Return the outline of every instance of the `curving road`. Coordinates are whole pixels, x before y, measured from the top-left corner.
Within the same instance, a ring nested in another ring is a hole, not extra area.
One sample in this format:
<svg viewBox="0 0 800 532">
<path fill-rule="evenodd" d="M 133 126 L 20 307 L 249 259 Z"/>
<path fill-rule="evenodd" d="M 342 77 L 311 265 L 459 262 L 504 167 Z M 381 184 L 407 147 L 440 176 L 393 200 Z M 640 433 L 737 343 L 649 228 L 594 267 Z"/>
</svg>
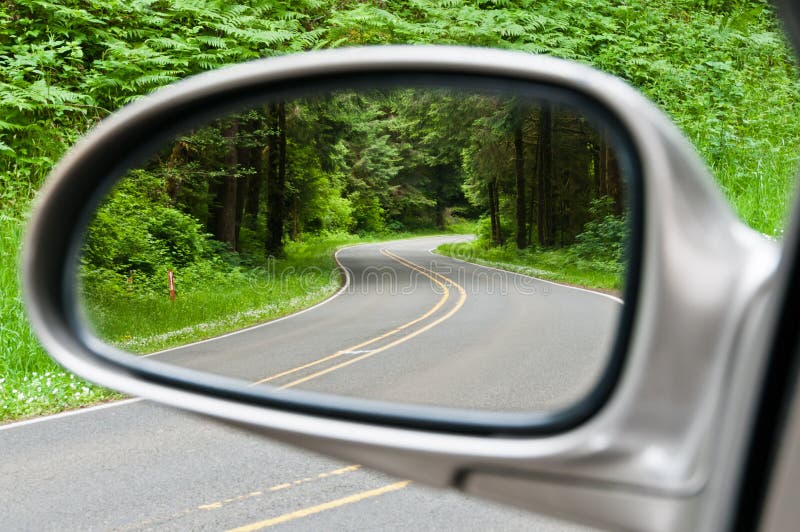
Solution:
<svg viewBox="0 0 800 532">
<path fill-rule="evenodd" d="M 337 255 L 349 281 L 338 295 L 309 310 L 244 331 L 153 355 L 161 361 L 241 378 L 249 384 L 299 388 L 387 400 L 499 410 L 543 410 L 565 405 L 586 392 L 602 369 L 621 303 L 603 295 L 469 264 L 429 253 L 430 248 L 460 237 L 431 237 L 346 248 Z M 439 492 L 366 470 L 355 464 L 343 464 L 289 448 L 182 413 L 135 399 L 97 408 L 0 427 L 0 488 L 5 504 L 0 516 L 0 530 L 115 530 L 260 529 L 276 526 L 300 530 L 381 530 L 403 528 L 421 529 L 570 531 L 587 529 L 446 492 Z"/>
<path fill-rule="evenodd" d="M 336 255 L 348 283 L 337 296 L 308 311 L 232 335 L 156 354 L 157 360 L 272 386 L 293 387 L 366 398 L 494 410 L 550 410 L 581 398 L 594 383 L 608 353 L 621 304 L 617 298 L 480 266 L 433 254 L 431 248 L 466 237 L 428 237 L 345 248 Z"/>
</svg>

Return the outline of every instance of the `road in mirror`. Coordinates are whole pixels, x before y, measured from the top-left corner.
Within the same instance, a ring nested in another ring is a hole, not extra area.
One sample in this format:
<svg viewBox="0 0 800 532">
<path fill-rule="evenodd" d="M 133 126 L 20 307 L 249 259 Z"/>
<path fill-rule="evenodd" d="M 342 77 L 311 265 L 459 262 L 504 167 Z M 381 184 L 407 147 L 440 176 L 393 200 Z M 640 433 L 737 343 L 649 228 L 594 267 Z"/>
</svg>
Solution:
<svg viewBox="0 0 800 532">
<path fill-rule="evenodd" d="M 580 110 L 560 102 L 513 94 L 433 88 L 400 88 L 376 90 L 340 90 L 325 95 L 271 102 L 221 118 L 176 137 L 115 185 L 91 219 L 80 258 L 78 283 L 81 314 L 91 332 L 110 346 L 167 363 L 239 379 L 249 385 L 304 389 L 358 398 L 497 411 L 548 411 L 570 405 L 590 392 L 610 358 L 622 309 L 628 225 L 623 157 L 606 132 Z"/>
</svg>

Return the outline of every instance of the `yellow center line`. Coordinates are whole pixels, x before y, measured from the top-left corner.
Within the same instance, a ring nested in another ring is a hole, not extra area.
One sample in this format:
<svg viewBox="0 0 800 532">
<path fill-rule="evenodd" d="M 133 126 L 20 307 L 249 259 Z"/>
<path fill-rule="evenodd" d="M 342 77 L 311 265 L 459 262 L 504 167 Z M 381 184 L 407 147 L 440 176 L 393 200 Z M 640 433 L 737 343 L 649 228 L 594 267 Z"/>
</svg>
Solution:
<svg viewBox="0 0 800 532">
<path fill-rule="evenodd" d="M 381 252 L 406 266 L 419 272 L 444 287 L 443 284 L 427 273 L 427 271 L 446 280 L 458 289 L 460 296 L 458 301 L 454 307 L 444 315 L 439 318 L 409 334 L 381 347 L 359 356 L 296 380 L 280 387 L 280 389 L 284 389 L 289 388 L 350 365 L 380 353 L 407 341 L 427 331 L 448 319 L 458 311 L 466 301 L 467 295 L 463 287 L 451 280 L 435 272 L 426 269 L 402 258 L 386 250 L 382 250 Z"/>
<path fill-rule="evenodd" d="M 424 274 L 426 272 L 435 276 L 443 280 L 444 282 L 449 283 L 460 289 L 463 294 L 463 288 L 451 279 L 433 270 L 421 266 L 395 254 L 386 249 L 380 251 L 385 255 L 413 269 L 416 269 Z M 426 270 L 423 273 L 422 270 Z"/>
<path fill-rule="evenodd" d="M 426 331 L 447 319 L 460 309 L 466 299 L 466 291 L 459 284 L 436 272 L 422 267 L 382 248 L 381 253 L 411 269 L 423 274 L 443 289 L 443 295 L 434 307 L 421 316 L 386 333 L 318 360 L 266 378 L 252 384 L 260 384 L 324 362 L 391 336 L 427 318 L 441 308 L 449 298 L 450 292 L 447 285 L 432 276 L 435 276 L 456 287 L 460 294 L 459 302 L 449 312 L 430 324 L 369 353 L 288 384 L 281 388 L 287 388 L 351 364 L 397 345 Z M 228 532 L 255 531 L 378 496 L 406 488 L 412 481 L 399 482 L 286 514 L 234 529 Z M 196 510 L 214 511 L 228 504 L 262 496 L 267 492 L 276 492 L 319 479 L 355 471 L 362 467 L 357 464 L 349 466 L 303 479 L 276 485 L 239 496 L 197 506 Z M 171 516 L 167 519 L 181 518 L 195 509 L 188 509 Z M 159 521 L 153 520 L 142 524 L 152 524 Z"/>
<path fill-rule="evenodd" d="M 113 529 L 119 532 L 146 529 L 151 529 L 158 525 L 186 517 L 198 511 L 214 511 L 233 503 L 237 503 L 264 496 L 265 494 L 292 488 L 297 485 L 361 470 L 362 465 L 354 464 L 303 479 L 302 482 L 294 481 L 284 483 L 265 488 L 245 494 L 188 508 L 172 514 L 158 516 L 139 522 Z"/>
<path fill-rule="evenodd" d="M 290 521 L 336 508 L 395 491 L 403 489 L 409 485 L 411 481 L 402 481 L 375 489 L 362 492 L 314 506 L 303 509 L 258 522 L 254 523 L 230 530 L 227 532 L 250 532 L 262 529 Z"/>
<path fill-rule="evenodd" d="M 422 315 L 402 325 L 383 334 L 365 341 L 356 345 L 338 351 L 332 354 L 316 360 L 290 369 L 264 378 L 251 384 L 251 386 L 263 384 L 282 377 L 314 366 L 336 358 L 394 335 L 426 319 L 442 307 L 449 298 L 449 291 L 447 286 L 423 272 L 421 272 L 443 289 L 443 293 L 437 304 Z M 380 253 L 407 266 L 402 258 L 395 256 L 386 250 L 381 248 Z M 411 269 L 419 271 L 416 267 Z"/>
<path fill-rule="evenodd" d="M 336 476 L 351 472 L 358 471 L 362 466 L 358 464 L 354 464 L 331 471 L 319 474 L 313 477 L 308 477 L 290 482 L 283 483 L 246 494 L 198 506 L 197 509 L 204 510 L 215 510 L 234 502 L 239 502 L 248 499 L 263 496 L 265 492 L 274 492 L 289 488 L 298 485 L 303 484 L 333 476 Z"/>
</svg>

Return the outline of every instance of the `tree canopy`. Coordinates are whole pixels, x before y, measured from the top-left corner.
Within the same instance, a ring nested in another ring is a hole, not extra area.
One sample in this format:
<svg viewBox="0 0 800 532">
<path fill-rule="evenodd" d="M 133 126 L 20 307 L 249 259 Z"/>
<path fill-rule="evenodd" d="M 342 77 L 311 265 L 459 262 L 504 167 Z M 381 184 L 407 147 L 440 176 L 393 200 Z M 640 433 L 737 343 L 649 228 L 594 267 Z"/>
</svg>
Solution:
<svg viewBox="0 0 800 532">
<path fill-rule="evenodd" d="M 319 48 L 384 43 L 441 43 L 499 47 L 558 56 L 584 62 L 624 78 L 666 109 L 687 133 L 716 172 L 722 186 L 747 221 L 764 232 L 777 233 L 782 226 L 800 131 L 797 108 L 798 94 L 793 61 L 770 8 L 763 0 L 666 0 L 662 2 L 579 0 L 478 0 L 460 3 L 447 0 L 383 0 L 375 2 L 314 0 L 227 3 L 216 0 L 185 1 L 179 0 L 82 1 L 6 0 L 0 3 L 0 183 L 3 205 L 26 204 L 56 160 L 76 138 L 109 112 L 167 83 L 198 72 L 254 58 Z M 763 208 L 764 203 L 779 204 L 774 208 Z"/>
<path fill-rule="evenodd" d="M 113 191 L 90 227 L 84 259 L 92 267 L 113 270 L 125 276 L 129 270 L 150 275 L 158 268 L 182 266 L 208 255 L 213 246 L 205 235 L 232 251 L 282 257 L 285 239 L 298 240 L 306 233 L 345 231 L 361 233 L 434 228 L 442 229 L 453 214 L 486 217 L 489 230 L 485 237 L 497 245 L 513 235 L 518 248 L 573 245 L 587 224 L 611 215 L 622 221 L 624 184 L 614 151 L 603 130 L 590 123 L 580 110 L 549 100 L 527 99 L 515 94 L 484 93 L 469 90 L 400 88 L 375 90 L 342 90 L 328 96 L 267 102 L 254 109 L 226 116 L 173 140 L 141 167 L 130 172 Z"/>
</svg>

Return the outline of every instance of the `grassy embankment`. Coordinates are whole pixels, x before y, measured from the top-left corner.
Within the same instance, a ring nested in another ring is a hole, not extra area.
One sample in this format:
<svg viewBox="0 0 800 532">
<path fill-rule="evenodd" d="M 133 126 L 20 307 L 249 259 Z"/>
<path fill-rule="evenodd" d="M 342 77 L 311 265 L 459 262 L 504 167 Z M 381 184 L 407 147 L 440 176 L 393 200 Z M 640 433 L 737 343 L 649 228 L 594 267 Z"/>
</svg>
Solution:
<svg viewBox="0 0 800 532">
<path fill-rule="evenodd" d="M 549 250 L 540 250 L 530 249 L 519 250 L 510 245 L 493 247 L 480 240 L 471 242 L 443 245 L 436 249 L 437 253 L 473 263 L 497 268 L 560 283 L 593 289 L 605 292 L 618 293 L 622 290 L 624 278 L 618 265 L 607 261 L 594 261 L 577 258 L 569 248 Z"/>
<path fill-rule="evenodd" d="M 20 294 L 17 264 L 23 225 L 23 216 L 14 216 L 12 212 L 0 212 L 0 315 L 3 319 L 0 323 L 0 422 L 33 415 L 59 411 L 83 405 L 121 397 L 117 393 L 85 382 L 57 366 L 45 353 L 31 330 L 24 313 Z"/>
</svg>

